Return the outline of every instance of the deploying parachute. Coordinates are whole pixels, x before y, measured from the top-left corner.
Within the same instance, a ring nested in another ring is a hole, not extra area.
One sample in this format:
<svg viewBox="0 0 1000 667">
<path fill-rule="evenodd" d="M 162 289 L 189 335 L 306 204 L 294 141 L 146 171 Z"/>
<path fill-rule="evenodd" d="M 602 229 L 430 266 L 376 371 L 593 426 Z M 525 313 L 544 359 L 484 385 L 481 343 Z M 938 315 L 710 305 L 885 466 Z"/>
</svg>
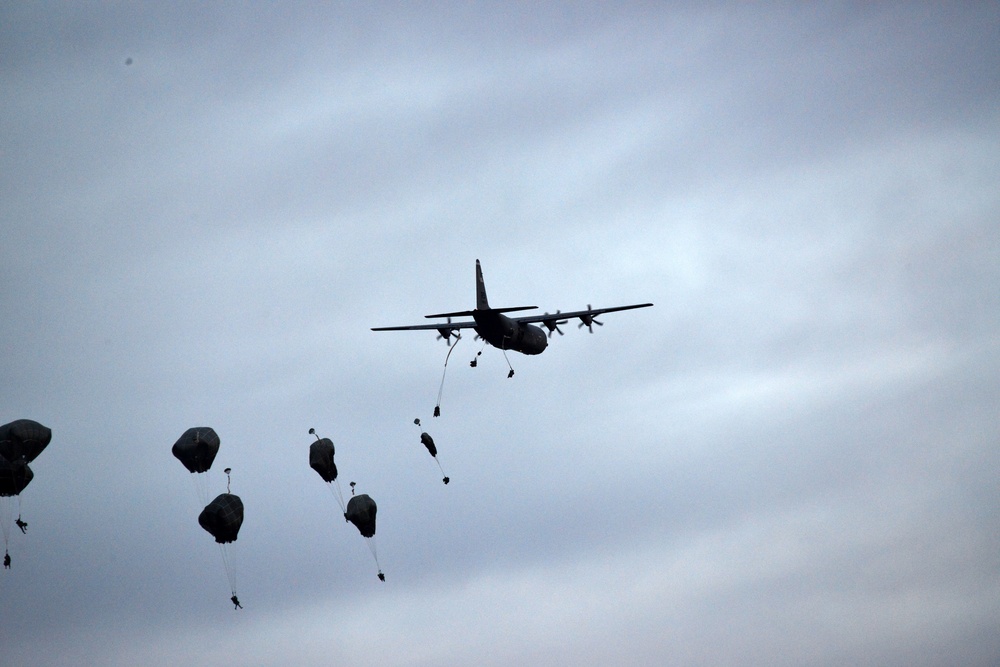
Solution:
<svg viewBox="0 0 1000 667">
<path fill-rule="evenodd" d="M 334 459 L 335 450 L 333 442 L 328 438 L 320 438 L 313 428 L 309 428 L 309 433 L 316 436 L 317 440 L 310 445 L 309 454 L 309 466 L 316 471 L 327 484 L 338 503 L 342 512 L 346 512 L 343 496 L 339 481 L 337 481 L 338 471 Z"/>
<path fill-rule="evenodd" d="M 230 493 L 225 493 L 219 495 L 203 509 L 198 518 L 200 526 L 211 534 L 219 544 L 235 542 L 244 518 L 244 507 L 240 497 Z"/>
<path fill-rule="evenodd" d="M 437 464 L 443 475 L 443 483 L 447 485 L 449 483 L 450 479 L 444 472 L 439 460 L 437 458 L 437 449 L 433 439 L 427 432 L 421 432 L 420 438 L 421 442 L 426 448 Z M 419 418 L 414 418 L 414 424 L 420 427 L 421 423 Z"/>
<path fill-rule="evenodd" d="M 344 516 L 346 520 L 356 526 L 361 534 L 366 540 L 375 560 L 378 571 L 378 578 L 384 582 L 385 578 L 378 564 L 377 549 L 375 541 L 377 505 L 373 499 L 365 493 L 357 496 L 352 496 L 347 505 Z M 352 488 L 355 484 L 351 482 Z"/>
<path fill-rule="evenodd" d="M 427 432 L 422 432 L 420 438 L 421 438 L 421 442 L 428 450 L 432 457 L 436 458 L 437 454 L 436 447 L 432 438 Z"/>
</svg>

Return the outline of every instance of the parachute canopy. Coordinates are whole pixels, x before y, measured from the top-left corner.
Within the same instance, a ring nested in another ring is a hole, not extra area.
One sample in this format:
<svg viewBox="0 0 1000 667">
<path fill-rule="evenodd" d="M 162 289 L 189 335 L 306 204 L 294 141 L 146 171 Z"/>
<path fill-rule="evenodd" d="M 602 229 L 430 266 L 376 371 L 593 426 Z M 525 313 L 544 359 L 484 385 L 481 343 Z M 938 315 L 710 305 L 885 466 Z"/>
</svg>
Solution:
<svg viewBox="0 0 1000 667">
<path fill-rule="evenodd" d="M 240 498 L 233 494 L 225 493 L 218 496 L 204 508 L 198 518 L 199 524 L 215 538 L 216 542 L 221 544 L 235 541 L 244 518 L 244 507 Z"/>
<path fill-rule="evenodd" d="M 426 432 L 422 432 L 420 436 L 421 442 L 428 450 L 432 457 L 436 457 L 437 453 L 436 447 L 432 437 Z"/>
<path fill-rule="evenodd" d="M 172 451 L 173 455 L 192 473 L 202 473 L 209 470 L 219 450 L 220 438 L 211 427 L 194 427 L 188 429 L 177 441 L 173 446 Z"/>
<path fill-rule="evenodd" d="M 365 493 L 357 496 L 353 496 L 348 503 L 346 508 L 345 519 L 355 525 L 363 537 L 370 538 L 374 536 L 376 529 L 376 517 L 377 507 L 375 501 Z"/>
<path fill-rule="evenodd" d="M 311 444 L 309 452 L 309 466 L 318 473 L 325 482 L 331 482 L 337 479 L 338 472 L 334 460 L 335 449 L 332 441 L 328 438 L 323 438 Z"/>
<path fill-rule="evenodd" d="M 12 462 L 0 457 L 0 497 L 17 496 L 30 482 L 33 478 L 33 473 L 27 463 L 22 459 L 18 459 Z"/>
<path fill-rule="evenodd" d="M 0 457 L 8 461 L 23 460 L 27 462 L 33 461 L 49 443 L 51 439 L 51 430 L 39 423 L 28 419 L 20 419 L 0 426 Z"/>
</svg>

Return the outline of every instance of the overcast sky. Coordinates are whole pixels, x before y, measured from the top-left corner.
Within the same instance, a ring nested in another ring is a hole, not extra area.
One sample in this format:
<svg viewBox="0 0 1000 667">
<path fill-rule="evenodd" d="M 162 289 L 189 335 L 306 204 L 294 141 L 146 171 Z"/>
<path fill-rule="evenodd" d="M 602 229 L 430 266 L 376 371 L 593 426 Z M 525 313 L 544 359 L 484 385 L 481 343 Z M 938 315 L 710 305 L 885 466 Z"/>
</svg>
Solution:
<svg viewBox="0 0 1000 667">
<path fill-rule="evenodd" d="M 457 3 L 453 4 L 3 3 L 0 18 L 0 422 L 32 418 L 54 430 L 17 505 L 29 528 L 8 538 L 13 568 L 0 573 L 0 663 L 14 665 L 879 665 L 1000 665 L 1000 42 L 1000 9 L 986 2 L 782 5 Z M 535 305 L 550 312 L 651 301 L 655 308 L 605 315 L 593 335 L 569 322 L 541 356 L 507 355 L 487 349 L 474 369 L 468 363 L 482 345 L 466 335 L 450 358 L 439 419 L 432 418 L 447 348 L 432 332 L 371 332 L 369 327 L 422 323 L 424 314 L 473 308 L 475 259 L 479 258 L 492 306 Z M 211 496 L 225 491 L 227 466 L 247 517 L 229 553 L 242 610 L 234 611 L 219 549 L 198 524 L 199 496 L 170 446 L 190 426 L 213 426 L 223 442 L 208 483 Z M 308 462 L 311 427 L 335 442 L 344 492 L 351 480 L 378 502 L 379 582 L 373 557 Z M 449 486 L 420 443 L 416 417 L 435 438 Z"/>
</svg>

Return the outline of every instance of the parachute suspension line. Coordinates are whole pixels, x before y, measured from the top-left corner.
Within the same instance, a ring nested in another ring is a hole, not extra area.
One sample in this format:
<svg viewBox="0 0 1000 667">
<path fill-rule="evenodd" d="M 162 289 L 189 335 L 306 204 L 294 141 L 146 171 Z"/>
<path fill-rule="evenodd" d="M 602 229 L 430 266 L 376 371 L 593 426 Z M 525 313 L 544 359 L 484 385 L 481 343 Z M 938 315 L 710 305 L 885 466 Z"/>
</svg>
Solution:
<svg viewBox="0 0 1000 667">
<path fill-rule="evenodd" d="M 331 493 L 339 505 L 343 513 L 346 514 L 346 507 L 342 492 L 342 489 L 339 483 L 339 478 L 330 483 L 328 483 Z"/>
<path fill-rule="evenodd" d="M 489 342 L 484 339 L 483 345 L 477 353 L 475 358 L 470 362 L 470 367 L 476 368 L 477 364 L 477 358 L 482 355 L 482 353 L 488 343 Z"/>
<path fill-rule="evenodd" d="M 219 543 L 220 552 L 222 555 L 223 564 L 228 583 L 233 596 L 236 596 L 236 587 L 235 576 L 233 572 L 228 552 L 228 549 L 226 544 Z"/>
<path fill-rule="evenodd" d="M 442 474 L 443 478 L 443 483 L 447 485 L 449 483 L 450 479 L 444 472 L 439 460 L 436 455 L 433 458 L 437 464 Z"/>
<path fill-rule="evenodd" d="M 445 362 L 436 403 L 433 414 L 434 418 L 440 416 L 440 406 L 442 398 L 444 384 L 449 360 L 452 352 L 461 339 L 461 336 L 456 335 L 455 342 L 449 346 L 449 350 L 446 356 Z"/>
<path fill-rule="evenodd" d="M 508 379 L 512 378 L 514 375 L 514 371 L 511 364 L 510 363 L 505 349 L 501 348 L 503 353 L 503 355 L 508 364 L 509 368 Z"/>
<path fill-rule="evenodd" d="M 210 471 L 206 471 L 201 473 L 193 473 L 189 475 L 199 504 L 198 509 L 199 511 L 209 503 L 209 492 L 210 484 L 209 479 Z"/>
<path fill-rule="evenodd" d="M 16 505 L 16 513 L 18 521 L 21 521 L 22 500 L 22 496 L 19 494 L 15 496 L 6 496 L 0 497 L 0 524 L 2 524 L 2 529 L 5 551 L 9 548 L 12 529 L 15 524 L 15 503 Z"/>
<path fill-rule="evenodd" d="M 224 567 L 229 585 L 232 592 L 233 597 L 236 597 L 236 587 L 235 576 L 232 568 L 228 551 L 228 545 L 224 543 L 219 543 L 221 553 L 222 553 Z M 227 494 L 231 492 L 231 475 L 232 469 L 228 467 L 223 470 L 227 477 Z"/>
<path fill-rule="evenodd" d="M 0 523 L 2 523 L 2 529 L 4 540 L 4 546 L 6 550 L 9 546 L 10 535 L 13 524 L 14 501 L 13 497 L 0 497 Z"/>
<path fill-rule="evenodd" d="M 366 541 L 375 561 L 378 573 L 378 576 L 380 580 L 384 581 L 384 575 L 382 572 L 378 559 L 377 555 L 377 551 L 376 536 L 374 535 L 369 538 L 365 538 L 365 542 Z"/>
</svg>

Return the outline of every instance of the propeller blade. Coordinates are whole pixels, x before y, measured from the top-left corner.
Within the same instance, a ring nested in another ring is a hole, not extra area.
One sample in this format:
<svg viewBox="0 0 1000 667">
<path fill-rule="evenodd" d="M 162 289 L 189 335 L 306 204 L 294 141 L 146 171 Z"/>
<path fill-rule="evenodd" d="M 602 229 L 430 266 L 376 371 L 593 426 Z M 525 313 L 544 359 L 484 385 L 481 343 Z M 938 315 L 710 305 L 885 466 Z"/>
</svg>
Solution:
<svg viewBox="0 0 1000 667">
<path fill-rule="evenodd" d="M 568 320 L 559 320 L 558 317 L 561 311 L 557 310 L 556 314 L 553 317 L 542 320 L 542 324 L 548 329 L 548 337 L 551 338 L 553 332 L 557 332 L 561 335 L 564 335 L 563 331 L 558 327 L 560 325 L 568 323 Z M 548 316 L 548 311 L 543 315 Z"/>
<path fill-rule="evenodd" d="M 586 326 L 591 334 L 593 333 L 592 324 L 598 324 L 599 326 L 603 326 L 603 323 L 596 320 L 593 315 L 586 314 L 580 316 L 581 323 L 578 326 L 578 328 L 582 328 Z M 592 310 L 592 305 L 588 303 L 587 310 Z"/>
<path fill-rule="evenodd" d="M 446 327 L 438 328 L 439 334 L 436 339 L 444 339 L 447 345 L 451 346 L 450 340 L 452 336 L 455 336 L 456 340 L 461 338 L 460 334 L 458 334 L 456 329 Z M 451 324 L 451 318 L 450 315 L 447 319 L 447 323 Z"/>
</svg>

